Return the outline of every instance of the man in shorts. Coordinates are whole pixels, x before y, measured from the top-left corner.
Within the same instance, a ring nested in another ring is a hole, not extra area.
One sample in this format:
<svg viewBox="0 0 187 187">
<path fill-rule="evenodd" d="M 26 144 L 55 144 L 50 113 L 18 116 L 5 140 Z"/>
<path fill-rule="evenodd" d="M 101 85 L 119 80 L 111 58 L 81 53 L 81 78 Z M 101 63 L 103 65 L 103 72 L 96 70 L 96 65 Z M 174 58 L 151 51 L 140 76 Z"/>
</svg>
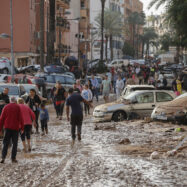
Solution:
<svg viewBox="0 0 187 187">
<path fill-rule="evenodd" d="M 102 83 L 102 88 L 103 98 L 106 104 L 109 100 L 109 95 L 112 89 L 111 82 L 112 81 L 108 80 L 108 76 L 106 74 L 105 78 Z"/>
</svg>

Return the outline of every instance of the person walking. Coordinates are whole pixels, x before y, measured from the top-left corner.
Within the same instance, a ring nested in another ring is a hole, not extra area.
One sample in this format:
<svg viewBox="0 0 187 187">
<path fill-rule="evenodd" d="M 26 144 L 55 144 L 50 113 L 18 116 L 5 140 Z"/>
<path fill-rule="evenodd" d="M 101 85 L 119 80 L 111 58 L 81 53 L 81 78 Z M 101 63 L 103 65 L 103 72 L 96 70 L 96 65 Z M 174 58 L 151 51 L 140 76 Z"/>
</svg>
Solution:
<svg viewBox="0 0 187 187">
<path fill-rule="evenodd" d="M 85 85 L 83 90 L 82 91 L 81 95 L 83 98 L 84 99 L 88 102 L 91 103 L 92 101 L 92 93 L 88 86 L 89 85 Z M 90 115 L 90 106 L 86 103 L 84 103 L 84 108 L 86 117 L 88 115 Z"/>
<path fill-rule="evenodd" d="M 101 90 L 102 88 L 103 98 L 106 104 L 109 100 L 109 95 L 111 90 L 112 90 L 111 82 L 112 81 L 108 80 L 108 76 L 106 75 L 104 80 L 102 82 L 102 86 Z"/>
<path fill-rule="evenodd" d="M 22 133 L 20 133 L 22 142 L 23 143 L 24 151 L 25 152 L 27 152 L 27 149 L 30 153 L 31 151 L 31 142 L 30 144 L 31 134 L 32 125 L 33 123 L 36 128 L 35 116 L 34 112 L 26 105 L 24 104 L 24 100 L 21 98 L 19 98 L 18 101 L 18 103 L 20 107 L 24 123 L 24 132 Z M 28 149 L 27 148 L 25 140 L 25 138 L 27 139 Z"/>
<path fill-rule="evenodd" d="M 9 96 L 8 97 L 9 89 L 10 88 L 4 88 L 3 92 L 0 94 L 0 102 L 1 100 L 0 105 L 0 116 L 5 105 L 10 103 Z"/>
<path fill-rule="evenodd" d="M 41 101 L 39 97 L 36 93 L 35 89 L 31 89 L 29 95 L 26 100 L 26 104 L 28 104 L 28 105 L 34 113 L 35 114 L 36 128 L 36 134 L 40 133 L 39 132 L 39 125 L 38 123 L 39 113 L 38 109 L 40 104 L 41 104 Z"/>
<path fill-rule="evenodd" d="M 59 120 L 62 120 L 63 113 L 65 101 L 66 99 L 66 91 L 63 86 L 62 86 L 60 82 L 57 82 L 55 92 L 54 92 L 56 104 L 57 113 L 57 117 L 59 117 Z"/>
<path fill-rule="evenodd" d="M 181 82 L 179 75 L 176 81 L 177 89 L 178 95 L 181 95 L 182 93 L 182 80 Z"/>
<path fill-rule="evenodd" d="M 99 86 L 99 84 L 97 78 L 93 75 L 92 74 L 91 80 L 93 95 L 93 99 L 95 95 L 97 102 L 99 101 L 99 96 L 98 98 L 99 94 L 98 92 Z"/>
<path fill-rule="evenodd" d="M 3 110 L 0 119 L 0 130 L 1 132 L 3 125 L 4 127 L 4 137 L 3 141 L 2 158 L 1 163 L 4 163 L 7 153 L 10 142 L 12 139 L 12 150 L 11 157 L 12 163 L 17 163 L 16 157 L 17 153 L 18 137 L 20 128 L 22 133 L 24 132 L 24 121 L 22 115 L 21 110 L 19 106 L 16 102 L 16 98 L 14 97 L 11 98 L 11 103 L 6 105 Z"/>
<path fill-rule="evenodd" d="M 123 91 L 124 86 L 124 82 L 121 77 L 122 76 L 118 76 L 118 78 L 116 82 L 116 92 L 117 100 L 121 95 L 122 90 Z"/>
<path fill-rule="evenodd" d="M 44 103 L 42 103 L 41 106 L 41 108 L 39 108 L 40 114 L 40 119 L 42 131 L 42 135 L 45 135 L 45 133 L 48 134 L 48 128 L 49 114 L 47 109 L 46 108 Z"/>
<path fill-rule="evenodd" d="M 69 96 L 66 102 L 66 110 L 67 120 L 70 121 L 71 125 L 72 144 L 72 146 L 74 145 L 76 137 L 76 127 L 77 129 L 78 140 L 81 141 L 82 124 L 83 120 L 83 112 L 81 104 L 83 102 L 87 104 L 91 107 L 92 107 L 91 103 L 90 103 L 83 98 L 80 94 L 74 92 L 72 87 L 71 89 L 70 87 L 69 92 Z M 71 120 L 69 114 L 70 108 L 71 106 Z"/>
</svg>

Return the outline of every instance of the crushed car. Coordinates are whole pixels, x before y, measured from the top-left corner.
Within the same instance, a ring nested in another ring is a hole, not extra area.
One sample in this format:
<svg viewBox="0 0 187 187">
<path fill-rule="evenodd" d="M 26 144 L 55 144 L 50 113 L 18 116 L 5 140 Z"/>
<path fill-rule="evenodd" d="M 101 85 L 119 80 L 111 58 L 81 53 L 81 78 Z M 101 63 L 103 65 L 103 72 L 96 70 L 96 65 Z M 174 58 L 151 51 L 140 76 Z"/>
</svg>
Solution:
<svg viewBox="0 0 187 187">
<path fill-rule="evenodd" d="M 96 107 L 95 108 L 93 114 L 94 122 L 115 121 L 115 122 L 120 121 L 122 121 L 126 119 L 129 119 L 131 115 L 141 118 L 146 117 L 150 117 L 152 112 L 155 107 L 159 105 L 173 100 L 176 96 L 174 92 L 161 90 L 145 90 L 143 91 L 135 91 L 126 96 L 124 96 L 120 97 L 117 101 L 110 103 L 100 105 Z"/>
<path fill-rule="evenodd" d="M 168 121 L 174 122 L 178 122 L 182 124 L 187 124 L 187 93 L 185 93 L 180 96 L 176 98 L 172 101 L 167 103 L 168 104 L 163 104 L 156 107 L 155 108 L 152 113 L 151 117 L 153 120 Z"/>
</svg>

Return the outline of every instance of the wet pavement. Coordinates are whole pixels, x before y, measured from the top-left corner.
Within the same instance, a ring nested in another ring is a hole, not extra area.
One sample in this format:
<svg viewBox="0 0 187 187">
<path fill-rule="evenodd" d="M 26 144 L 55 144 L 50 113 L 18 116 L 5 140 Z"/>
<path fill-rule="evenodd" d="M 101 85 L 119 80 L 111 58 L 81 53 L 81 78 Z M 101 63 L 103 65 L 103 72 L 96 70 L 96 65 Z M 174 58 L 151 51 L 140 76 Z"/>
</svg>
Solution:
<svg viewBox="0 0 187 187">
<path fill-rule="evenodd" d="M 54 112 L 50 106 L 51 116 L 49 126 L 49 134 L 44 136 L 40 135 L 32 135 L 32 147 L 33 149 L 31 153 L 23 153 L 21 144 L 19 140 L 19 151 L 17 157 L 19 164 L 11 164 L 10 159 L 10 153 L 6 160 L 6 163 L 0 165 L 0 186 L 33 186 L 86 187 L 135 187 L 133 186 L 141 187 L 146 186 L 183 187 L 187 186 L 187 143 L 185 143 L 180 151 L 175 156 L 169 157 L 165 153 L 171 150 L 180 142 L 187 132 L 187 128 L 184 125 L 185 132 L 174 132 L 176 131 L 167 132 L 168 129 L 178 127 L 173 125 L 156 122 L 147 123 L 143 121 L 126 121 L 117 123 L 111 122 L 97 124 L 97 129 L 92 121 L 92 115 L 85 118 L 82 131 L 82 142 L 77 141 L 73 147 L 71 145 L 70 124 L 65 119 L 61 121 L 57 120 L 54 115 Z M 155 151 L 159 152 L 159 159 L 150 160 L 151 153 Z"/>
</svg>

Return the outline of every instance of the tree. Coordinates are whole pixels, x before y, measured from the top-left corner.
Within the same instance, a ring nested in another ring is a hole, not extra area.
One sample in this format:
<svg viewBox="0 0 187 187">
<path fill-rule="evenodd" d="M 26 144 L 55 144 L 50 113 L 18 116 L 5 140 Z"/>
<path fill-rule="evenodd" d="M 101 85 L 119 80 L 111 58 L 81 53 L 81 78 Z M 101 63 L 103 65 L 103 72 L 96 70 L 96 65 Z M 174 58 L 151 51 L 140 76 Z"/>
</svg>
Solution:
<svg viewBox="0 0 187 187">
<path fill-rule="evenodd" d="M 169 47 L 170 47 L 172 43 L 172 39 L 170 34 L 168 33 L 166 33 L 160 37 L 161 50 L 168 51 L 169 51 Z"/>
<path fill-rule="evenodd" d="M 130 45 L 132 44 L 130 44 L 126 42 L 125 41 L 123 48 L 123 54 L 129 56 L 134 56 L 135 51 L 134 48 Z"/>
<path fill-rule="evenodd" d="M 147 58 L 149 56 L 149 52 L 150 44 L 157 46 L 157 42 L 154 40 L 158 37 L 157 34 L 155 32 L 154 28 L 150 27 L 146 28 L 145 27 L 143 32 L 142 39 L 145 46 L 146 44 L 146 54 Z M 144 46 L 143 47 L 144 49 Z"/>
<path fill-rule="evenodd" d="M 131 13 L 127 20 L 127 21 L 130 25 L 130 26 L 132 29 L 132 45 L 135 50 L 136 48 L 135 53 L 136 51 L 136 55 L 138 58 L 139 44 L 139 30 L 141 25 L 142 27 L 145 23 L 145 16 L 144 12 L 134 12 L 132 13 Z"/>
<path fill-rule="evenodd" d="M 187 14 L 186 15 L 187 5 L 187 0 L 152 0 L 150 4 L 149 3 L 149 8 L 150 8 L 155 5 L 156 5 L 156 8 L 158 8 L 162 5 L 165 4 L 166 6 L 166 10 L 167 16 L 166 18 L 167 20 L 170 24 L 172 28 L 176 31 L 176 35 L 178 35 L 181 42 L 180 44 L 181 46 L 186 48 L 187 46 L 187 18 L 186 20 Z"/>
<path fill-rule="evenodd" d="M 104 16 L 105 2 L 107 0 L 101 0 L 101 50 L 100 55 L 101 61 L 103 61 L 103 57 L 104 45 L 104 32 L 103 34 L 104 28 Z"/>
<path fill-rule="evenodd" d="M 110 49 L 111 57 L 109 58 L 113 59 L 113 36 L 119 36 L 122 32 L 123 25 L 121 15 L 119 12 L 115 12 L 110 10 L 111 9 L 106 9 L 104 13 L 104 27 L 103 27 L 105 35 L 106 41 L 106 43 L 105 48 L 106 46 L 105 52 L 106 58 L 107 60 L 107 50 L 108 40 L 110 40 Z M 95 20 L 98 28 L 101 28 L 101 15 L 99 14 L 96 18 Z M 100 34 L 102 33 L 97 33 Z"/>
</svg>

